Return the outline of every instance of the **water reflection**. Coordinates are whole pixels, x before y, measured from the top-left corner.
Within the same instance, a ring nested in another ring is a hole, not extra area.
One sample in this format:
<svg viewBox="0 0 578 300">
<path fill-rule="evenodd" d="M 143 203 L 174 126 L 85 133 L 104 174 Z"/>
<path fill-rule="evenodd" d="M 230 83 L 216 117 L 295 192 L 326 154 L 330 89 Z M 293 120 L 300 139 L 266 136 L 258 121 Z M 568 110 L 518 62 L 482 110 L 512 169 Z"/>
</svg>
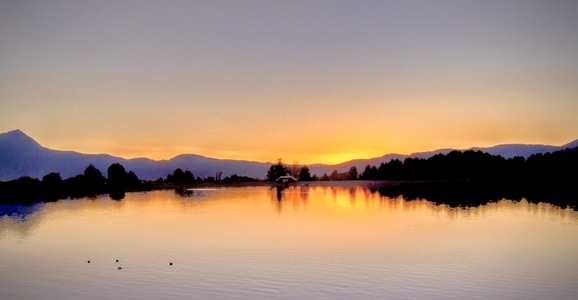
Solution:
<svg viewBox="0 0 578 300">
<path fill-rule="evenodd" d="M 8 217 L 14 219 L 23 221 L 29 218 L 33 214 L 39 211 L 44 207 L 45 203 L 39 202 L 41 203 L 27 204 L 0 204 L 0 218 L 4 217 Z"/>
<path fill-rule="evenodd" d="M 28 205 L 20 204 L 6 204 L 0 205 L 0 238 L 9 232 L 15 232 L 20 237 L 25 237 L 36 227 L 39 221 L 38 215 L 41 212 L 45 205 L 44 203 L 37 203 Z"/>
<path fill-rule="evenodd" d="M 430 198 L 421 197 L 411 194 L 407 196 L 400 195 L 394 196 L 386 190 L 373 186 L 344 184 L 336 183 L 330 183 L 306 184 L 291 186 L 274 186 L 267 189 L 272 204 L 280 214 L 287 206 L 299 209 L 306 207 L 312 194 L 316 198 L 332 199 L 333 204 L 342 207 L 356 207 L 358 202 L 362 202 L 366 208 L 376 208 L 391 210 L 411 210 L 427 208 L 433 212 L 438 212 L 442 211 L 448 215 L 456 217 L 462 216 L 475 218 L 490 213 L 495 213 L 500 210 L 514 208 L 519 210 L 521 206 L 526 210 L 542 214 L 556 212 L 557 216 L 565 219 L 574 216 L 566 209 L 556 209 L 556 205 L 535 201 L 530 201 L 526 198 L 514 199 L 488 199 L 478 195 L 473 198 L 469 195 L 457 194 L 453 192 L 447 193 L 449 198 L 444 198 L 439 194 L 430 195 Z M 0 205 L 0 219 L 10 219 L 20 222 L 29 221 L 33 215 L 39 213 L 48 205 L 54 205 L 54 203 L 42 203 L 28 204 L 6 204 Z M 235 190 L 235 188 L 187 188 L 187 189 L 174 189 L 174 194 L 183 199 L 198 200 L 207 200 L 216 196 L 215 192 L 222 190 Z M 111 199 L 122 203 L 126 195 L 114 195 L 86 198 L 92 201 L 100 201 Z M 80 201 L 80 199 L 62 200 L 55 203 Z M 467 205 L 459 205 L 455 203 L 467 203 Z M 264 189 L 264 187 L 254 187 L 258 189 Z"/>
<path fill-rule="evenodd" d="M 522 210 L 538 214 L 547 214 L 553 217 L 576 222 L 578 215 L 569 208 L 559 207 L 553 204 L 528 200 L 524 198 L 516 199 L 488 199 L 478 195 L 473 199 L 467 195 L 451 193 L 447 201 L 442 200 L 440 194 L 433 196 L 436 201 L 432 201 L 427 198 L 422 198 L 412 195 L 408 198 L 402 195 L 390 196 L 381 189 L 371 186 L 307 185 L 285 187 L 272 187 L 270 195 L 271 203 L 280 214 L 287 207 L 299 209 L 307 206 L 309 196 L 319 200 L 321 194 L 323 199 L 331 199 L 335 206 L 355 208 L 361 201 L 366 209 L 384 209 L 394 211 L 414 211 L 427 209 L 436 215 L 442 213 L 452 218 L 478 218 L 508 210 Z M 461 201 L 464 205 L 458 205 Z"/>
<path fill-rule="evenodd" d="M 194 191 L 190 189 L 183 187 L 179 187 L 174 190 L 176 195 L 183 197 L 193 197 L 194 195 Z"/>
<path fill-rule="evenodd" d="M 15 218 L 21 210 L 3 207 L 4 216 L 0 219 L 0 265 L 4 273 L 0 286 L 0 299 L 116 298 L 120 295 L 127 299 L 173 299 L 195 297 L 202 299 L 238 298 L 242 299 L 383 298 L 462 298 L 500 298 L 505 295 L 515 298 L 569 298 L 577 294 L 578 266 L 578 212 L 546 204 L 534 204 L 527 201 L 502 200 L 477 207 L 450 207 L 422 199 L 408 200 L 401 196 L 390 197 L 382 195 L 370 186 L 332 185 L 324 184 L 291 186 L 283 189 L 260 187 L 209 189 L 190 189 L 185 192 L 159 191 L 126 194 L 122 201 L 114 201 L 108 196 L 48 203 L 37 209 L 24 209 L 23 218 Z M 122 271 L 117 269 L 116 259 L 122 262 Z"/>
<path fill-rule="evenodd" d="M 110 192 L 109 197 L 113 200 L 119 201 L 125 198 L 125 194 L 126 196 L 125 191 L 121 190 L 122 191 L 118 191 Z"/>
<path fill-rule="evenodd" d="M 566 185 L 555 185 L 557 184 L 541 185 L 509 184 L 501 182 L 404 182 L 400 184 L 379 187 L 378 191 L 382 196 L 391 197 L 399 195 L 403 195 L 405 199 L 409 200 L 416 199 L 426 199 L 437 204 L 449 205 L 451 207 L 475 207 L 498 201 L 502 199 L 510 199 L 519 201 L 523 199 L 533 203 L 550 203 L 563 208 L 568 207 L 578 210 L 578 195 L 575 189 Z"/>
</svg>

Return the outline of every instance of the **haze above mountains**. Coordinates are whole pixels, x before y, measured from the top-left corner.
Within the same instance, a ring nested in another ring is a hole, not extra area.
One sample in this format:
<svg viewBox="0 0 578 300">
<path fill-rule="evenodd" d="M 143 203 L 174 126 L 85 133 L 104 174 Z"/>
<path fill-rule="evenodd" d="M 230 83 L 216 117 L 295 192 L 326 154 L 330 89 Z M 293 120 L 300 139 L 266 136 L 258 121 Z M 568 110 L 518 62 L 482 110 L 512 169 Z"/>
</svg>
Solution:
<svg viewBox="0 0 578 300">
<path fill-rule="evenodd" d="M 141 179 L 153 180 L 171 173 L 177 168 L 191 171 L 195 176 L 203 177 L 214 176 L 218 172 L 222 172 L 222 178 L 234 174 L 256 178 L 264 178 L 271 164 L 263 162 L 220 159 L 211 158 L 193 154 L 187 154 L 179 155 L 168 160 L 153 160 L 146 158 L 126 159 L 106 154 L 87 154 L 71 151 L 61 151 L 45 148 L 19 129 L 4 133 L 0 134 L 0 182 L 14 179 L 24 176 L 39 178 L 51 172 L 59 172 L 63 178 L 68 178 L 82 173 L 87 166 L 91 164 L 98 168 L 106 177 L 106 172 L 109 166 L 114 163 L 120 163 L 128 170 L 132 170 Z M 367 159 L 358 159 L 334 165 L 316 164 L 308 165 L 312 174 L 318 175 L 329 174 L 335 170 L 339 172 L 346 172 L 354 165 L 361 173 L 366 165 L 377 166 L 383 162 L 388 162 L 393 159 L 398 159 L 402 160 L 408 157 L 421 158 L 428 158 L 438 153 L 446 154 L 453 150 L 468 150 L 466 149 L 439 149 L 435 151 L 415 153 L 409 155 L 395 154 L 389 154 L 379 157 Z M 507 144 L 484 148 L 469 148 L 495 155 L 499 155 L 508 158 L 516 156 L 528 157 L 533 154 L 550 152 L 568 148 L 578 147 L 578 139 L 561 146 L 543 145 Z"/>
</svg>

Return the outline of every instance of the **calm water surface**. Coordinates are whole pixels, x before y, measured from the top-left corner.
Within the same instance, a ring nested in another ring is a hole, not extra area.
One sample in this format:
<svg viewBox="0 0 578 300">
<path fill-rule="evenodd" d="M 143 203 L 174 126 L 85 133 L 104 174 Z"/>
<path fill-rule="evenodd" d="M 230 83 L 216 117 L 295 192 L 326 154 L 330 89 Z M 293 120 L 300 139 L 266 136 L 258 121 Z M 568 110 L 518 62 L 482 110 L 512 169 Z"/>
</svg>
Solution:
<svg viewBox="0 0 578 300">
<path fill-rule="evenodd" d="M 409 201 L 382 197 L 366 188 L 353 186 L 296 186 L 280 193 L 267 187 L 255 187 L 195 190 L 185 196 L 169 191 L 130 193 L 121 201 L 114 201 L 105 196 L 93 199 L 68 200 L 28 207 L 0 207 L 6 216 L 0 217 L 0 299 L 379 299 L 491 299 L 575 299 L 578 294 L 578 212 L 549 205 L 505 200 L 477 208 L 457 209 L 434 205 L 427 201 Z"/>
</svg>

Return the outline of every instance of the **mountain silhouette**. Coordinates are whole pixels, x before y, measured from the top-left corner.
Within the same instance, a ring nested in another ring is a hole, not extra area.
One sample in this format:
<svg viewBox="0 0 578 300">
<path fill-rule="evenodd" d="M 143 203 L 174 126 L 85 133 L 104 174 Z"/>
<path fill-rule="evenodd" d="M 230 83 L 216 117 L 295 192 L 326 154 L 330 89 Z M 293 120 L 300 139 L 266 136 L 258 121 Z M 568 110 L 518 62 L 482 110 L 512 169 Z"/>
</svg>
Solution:
<svg viewBox="0 0 578 300">
<path fill-rule="evenodd" d="M 71 151 L 62 151 L 54 150 L 43 147 L 20 130 L 14 130 L 0 135 L 0 182 L 14 179 L 24 176 L 39 178 L 51 172 L 59 172 L 63 178 L 68 178 L 82 173 L 87 166 L 92 164 L 104 174 L 110 165 L 114 163 L 119 163 L 142 179 L 152 180 L 172 174 L 177 167 L 185 170 L 189 170 L 196 176 L 203 177 L 214 176 L 218 172 L 222 172 L 222 177 L 229 176 L 235 174 L 257 178 L 264 177 L 271 163 L 217 159 L 191 154 L 177 156 L 169 160 L 153 160 L 145 158 L 126 159 L 105 154 L 87 154 Z"/>
<path fill-rule="evenodd" d="M 367 159 L 357 159 L 334 165 L 314 164 L 309 166 L 311 174 L 321 175 L 325 174 L 329 174 L 335 170 L 340 173 L 347 172 L 351 167 L 355 166 L 359 172 L 362 172 L 367 165 L 372 166 L 378 166 L 382 163 L 386 163 L 394 159 L 402 161 L 407 158 L 415 158 L 426 159 L 437 154 L 447 154 L 454 150 L 458 150 L 462 151 L 467 150 L 482 151 L 494 155 L 499 155 L 507 159 L 518 156 L 527 158 L 533 154 L 544 153 L 551 152 L 568 148 L 573 148 L 578 147 L 578 139 L 562 146 L 540 145 L 514 144 L 506 144 L 489 147 L 474 147 L 466 149 L 453 149 L 447 148 L 424 152 L 418 152 L 407 155 L 399 154 L 389 154 L 379 157 Z"/>
<path fill-rule="evenodd" d="M 82 173 L 87 166 L 91 164 L 104 173 L 111 164 L 119 163 L 142 179 L 152 180 L 172 174 L 176 168 L 191 171 L 195 177 L 202 177 L 215 176 L 216 172 L 221 172 L 223 178 L 234 174 L 256 178 L 264 178 L 272 163 L 251 161 L 220 159 L 211 158 L 193 154 L 185 154 L 176 156 L 169 160 L 154 160 L 146 158 L 125 159 L 106 154 L 87 154 L 71 151 L 61 151 L 49 149 L 42 146 L 19 129 L 0 134 L 0 182 L 14 179 L 24 176 L 39 178 L 51 172 L 59 172 L 63 178 L 68 178 Z M 367 159 L 358 159 L 334 165 L 320 164 L 309 165 L 311 173 L 320 176 L 324 174 L 329 174 L 334 170 L 341 172 L 346 172 L 354 165 L 360 173 L 367 165 L 376 166 L 394 159 L 402 160 L 408 157 L 419 158 L 427 158 L 439 153 L 446 154 L 455 149 L 439 149 L 434 151 L 415 153 L 409 155 L 395 154 L 389 154 L 379 157 Z M 496 155 L 500 155 L 506 158 L 517 156 L 528 157 L 532 154 L 549 152 L 578 146 L 578 139 L 565 145 L 559 146 L 511 144 L 484 148 L 469 148 Z"/>
</svg>

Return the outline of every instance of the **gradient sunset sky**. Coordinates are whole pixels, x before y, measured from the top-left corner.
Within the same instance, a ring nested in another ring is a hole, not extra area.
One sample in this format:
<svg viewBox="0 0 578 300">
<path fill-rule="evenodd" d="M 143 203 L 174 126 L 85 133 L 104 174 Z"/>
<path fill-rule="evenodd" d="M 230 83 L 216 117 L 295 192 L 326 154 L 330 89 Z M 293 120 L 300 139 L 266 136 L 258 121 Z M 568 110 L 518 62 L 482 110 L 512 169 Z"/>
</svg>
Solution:
<svg viewBox="0 0 578 300">
<path fill-rule="evenodd" d="M 4 0 L 0 2 L 0 132 L 20 129 L 48 148 L 93 153 L 106 153 L 127 158 L 142 157 L 165 160 L 182 153 L 194 153 L 211 157 L 267 161 L 283 158 L 287 163 L 337 163 L 356 158 L 374 157 L 389 153 L 406 154 L 449 147 L 459 149 L 508 143 L 524 143 L 561 145 L 578 138 L 578 1 L 169 1 L 36 1 Z"/>
</svg>

